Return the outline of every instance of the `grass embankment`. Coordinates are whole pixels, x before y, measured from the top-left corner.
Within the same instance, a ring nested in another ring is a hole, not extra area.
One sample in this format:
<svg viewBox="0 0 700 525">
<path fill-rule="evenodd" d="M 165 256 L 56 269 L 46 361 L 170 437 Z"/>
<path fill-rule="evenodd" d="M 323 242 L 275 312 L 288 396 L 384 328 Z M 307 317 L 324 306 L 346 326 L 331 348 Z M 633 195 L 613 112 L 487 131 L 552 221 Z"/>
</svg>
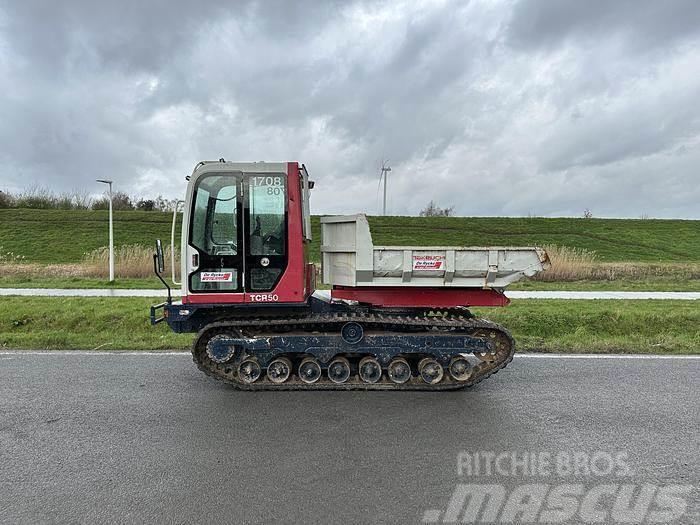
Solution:
<svg viewBox="0 0 700 525">
<path fill-rule="evenodd" d="M 85 254 L 108 244 L 108 211 L 81 211 L 10 209 L 0 209 L 0 245 L 6 251 L 24 257 L 24 262 L 46 264 L 78 263 L 82 261 Z M 114 234 L 115 246 L 140 244 L 153 247 L 157 237 L 169 244 L 172 214 L 155 212 L 126 211 L 114 213 Z"/>
<path fill-rule="evenodd" d="M 375 245 L 388 245 L 512 246 L 547 245 L 568 246 L 595 252 L 599 261 L 606 262 L 634 261 L 639 262 L 700 262 L 700 221 L 687 220 L 549 218 L 456 217 L 450 218 L 389 217 L 370 217 L 369 220 Z"/>
<path fill-rule="evenodd" d="M 461 217 L 439 218 L 399 217 L 369 217 L 375 245 L 399 245 L 506 246 L 547 245 L 570 246 L 595 252 L 600 262 L 700 262 L 700 221 L 680 220 L 589 219 L 571 218 L 483 218 Z M 25 261 L 48 264 L 81 262 L 84 254 L 107 245 L 107 211 L 83 211 L 0 209 L 0 244 L 6 250 L 25 257 Z M 128 211 L 115 213 L 115 245 L 153 245 L 155 239 L 169 240 L 172 215 L 168 213 Z M 318 217 L 312 217 L 314 240 L 311 249 L 314 259 L 319 260 L 320 223 Z"/>
<path fill-rule="evenodd" d="M 511 331 L 517 342 L 519 351 L 573 352 L 700 353 L 700 307 L 696 301 L 586 301 L 517 300 L 505 309 L 475 308 L 476 313 L 503 325 Z M 151 328 L 147 316 L 149 306 L 159 300 L 144 298 L 52 298 L 7 297 L 0 299 L 0 347 L 31 349 L 186 349 L 193 342 L 194 334 L 174 334 L 163 324 Z"/>
<path fill-rule="evenodd" d="M 563 263 L 538 277 L 536 281 L 519 283 L 514 289 L 544 289 L 692 291 L 700 288 L 700 221 L 549 218 L 460 218 L 369 217 L 375 245 L 545 245 Z M 107 211 L 84 211 L 0 209 L 0 286 L 53 287 L 96 287 L 107 270 L 107 254 L 103 248 L 107 241 Z M 159 287 L 159 283 L 151 277 L 151 247 L 155 238 L 169 241 L 172 215 L 166 212 L 115 212 L 115 243 L 117 247 L 117 282 L 108 286 L 143 288 Z M 314 239 L 310 251 L 313 260 L 319 261 L 320 224 L 317 216 L 312 221 Z M 144 281 L 126 279 L 142 277 Z"/>
</svg>

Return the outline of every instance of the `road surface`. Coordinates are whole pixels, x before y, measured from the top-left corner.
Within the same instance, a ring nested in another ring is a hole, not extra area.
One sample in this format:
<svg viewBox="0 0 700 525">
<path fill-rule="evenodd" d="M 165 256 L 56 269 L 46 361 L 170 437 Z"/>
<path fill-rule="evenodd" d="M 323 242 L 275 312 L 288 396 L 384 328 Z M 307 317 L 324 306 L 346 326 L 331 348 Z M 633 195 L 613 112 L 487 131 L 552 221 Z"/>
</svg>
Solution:
<svg viewBox="0 0 700 525">
<path fill-rule="evenodd" d="M 465 483 L 502 484 L 510 491 L 525 483 L 582 482 L 587 490 L 599 484 L 648 483 L 656 490 L 671 484 L 695 487 L 681 498 L 686 507 L 680 523 L 698 523 L 700 397 L 698 393 L 700 359 L 517 357 L 509 367 L 471 390 L 447 393 L 415 392 L 278 392 L 240 393 L 201 374 L 184 353 L 17 352 L 3 351 L 0 360 L 0 523 L 70 522 L 249 523 L 413 523 L 450 518 L 449 502 Z M 458 461 L 491 453 L 580 455 L 589 473 L 534 476 L 510 469 L 488 476 L 458 470 Z M 605 456 L 621 458 L 628 472 L 606 471 Z"/>
</svg>

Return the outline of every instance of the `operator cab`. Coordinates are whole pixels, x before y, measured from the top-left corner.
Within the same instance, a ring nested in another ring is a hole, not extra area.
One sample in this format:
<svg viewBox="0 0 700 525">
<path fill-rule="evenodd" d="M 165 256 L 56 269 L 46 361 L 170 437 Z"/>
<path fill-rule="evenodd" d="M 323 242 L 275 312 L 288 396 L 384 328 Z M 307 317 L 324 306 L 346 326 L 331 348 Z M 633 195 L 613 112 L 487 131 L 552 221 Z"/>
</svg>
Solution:
<svg viewBox="0 0 700 525">
<path fill-rule="evenodd" d="M 205 162 L 198 165 L 190 178 L 183 218 L 183 258 L 181 263 L 183 302 L 302 302 L 312 291 L 307 274 L 309 270 L 304 245 L 311 240 L 308 196 L 311 185 L 305 167 L 296 163 L 251 163 Z"/>
</svg>

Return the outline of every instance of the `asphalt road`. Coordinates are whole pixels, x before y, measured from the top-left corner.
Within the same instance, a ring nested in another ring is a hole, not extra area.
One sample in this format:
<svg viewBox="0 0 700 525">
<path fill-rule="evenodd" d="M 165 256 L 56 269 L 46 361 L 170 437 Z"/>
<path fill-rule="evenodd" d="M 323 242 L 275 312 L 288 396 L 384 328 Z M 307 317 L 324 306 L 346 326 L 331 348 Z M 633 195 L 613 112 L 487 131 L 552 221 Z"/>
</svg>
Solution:
<svg viewBox="0 0 700 525">
<path fill-rule="evenodd" d="M 471 390 L 447 393 L 237 392 L 202 375 L 185 355 L 58 353 L 43 354 L 0 352 L 0 521 L 4 523 L 89 522 L 373 523 L 409 523 L 449 516 L 449 501 L 458 486 L 465 483 L 501 483 L 510 491 L 524 483 L 582 482 L 587 489 L 601 483 L 648 483 L 657 488 L 671 484 L 692 484 L 695 488 L 681 499 L 688 505 L 680 523 L 697 523 L 700 476 L 700 359 L 568 359 L 519 357 L 505 370 Z M 607 472 L 604 463 L 584 465 L 578 474 L 523 474 L 507 466 L 495 476 L 458 474 L 457 459 L 491 453 L 556 453 L 590 458 L 621 455 L 630 472 Z"/>
</svg>

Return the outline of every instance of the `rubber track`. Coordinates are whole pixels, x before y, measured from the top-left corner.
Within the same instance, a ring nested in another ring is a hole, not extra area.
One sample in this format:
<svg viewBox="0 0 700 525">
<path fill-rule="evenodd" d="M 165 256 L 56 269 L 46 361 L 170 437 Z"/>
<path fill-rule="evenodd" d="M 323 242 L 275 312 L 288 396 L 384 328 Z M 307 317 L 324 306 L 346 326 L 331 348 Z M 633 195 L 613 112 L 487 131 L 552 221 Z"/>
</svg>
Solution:
<svg viewBox="0 0 700 525">
<path fill-rule="evenodd" d="M 514 341 L 509 332 L 499 325 L 485 319 L 474 318 L 469 312 L 463 314 L 448 310 L 435 316 L 354 312 L 337 314 L 311 314 L 300 317 L 266 317 L 224 319 L 205 326 L 198 334 L 192 348 L 193 360 L 204 373 L 237 389 L 250 391 L 273 390 L 455 390 L 470 387 L 498 372 L 512 361 L 515 349 Z M 494 332 L 508 341 L 508 349 L 497 355 L 500 359 L 491 362 L 485 361 L 474 366 L 474 373 L 469 381 L 459 382 L 449 379 L 445 370 L 446 378 L 436 385 L 410 381 L 405 384 L 394 384 L 385 379 L 375 384 L 364 383 L 355 376 L 343 384 L 336 384 L 329 381 L 309 384 L 291 378 L 286 383 L 277 384 L 264 380 L 264 374 L 258 382 L 250 384 L 240 382 L 228 376 L 222 371 L 227 367 L 210 360 L 206 352 L 206 343 L 213 337 L 220 334 L 242 333 L 251 337 L 272 331 L 287 332 L 293 330 L 335 332 L 339 333 L 341 326 L 350 321 L 361 323 L 366 329 L 404 332 L 409 336 L 421 332 L 438 330 L 455 331 L 462 333 Z"/>
</svg>

